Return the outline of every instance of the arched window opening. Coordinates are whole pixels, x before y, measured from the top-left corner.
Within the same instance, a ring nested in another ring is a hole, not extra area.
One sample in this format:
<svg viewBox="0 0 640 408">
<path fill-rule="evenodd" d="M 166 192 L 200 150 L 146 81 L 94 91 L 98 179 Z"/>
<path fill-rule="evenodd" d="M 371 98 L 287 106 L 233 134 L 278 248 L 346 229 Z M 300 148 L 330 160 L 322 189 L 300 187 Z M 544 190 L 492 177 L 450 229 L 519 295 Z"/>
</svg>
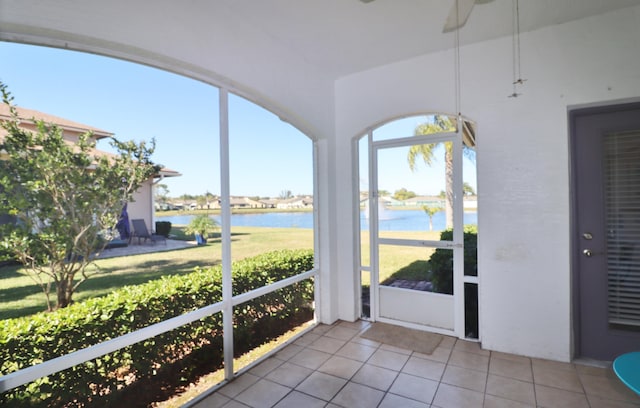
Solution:
<svg viewBox="0 0 640 408">
<path fill-rule="evenodd" d="M 96 265 L 89 265 L 87 281 L 77 286 L 70 306 L 47 314 L 44 296 L 28 277 L 25 265 L 0 263 L 5 296 L 0 303 L 0 314 L 4 322 L 0 338 L 17 340 L 3 349 L 0 383 L 0 405 L 28 398 L 35 404 L 54 405 L 60 401 L 90 402 L 105 405 L 154 397 L 169 399 L 183 389 L 184 381 L 199 383 L 200 390 L 232 378 L 238 371 L 313 324 L 317 273 L 314 262 L 314 141 L 266 110 L 239 96 L 229 95 L 228 104 L 221 102 L 228 91 L 175 74 L 119 60 L 70 51 L 0 42 L 0 57 L 4 62 L 2 79 L 20 107 L 48 123 L 56 123 L 65 133 L 92 130 L 97 137 L 113 134 L 121 140 L 156 140 L 152 160 L 162 168 L 127 205 L 127 220 L 144 220 L 145 230 L 132 235 L 105 238 L 106 248 L 96 247 Z M 223 221 L 221 207 L 226 201 L 231 217 Z M 113 155 L 107 143 L 98 141 L 97 148 Z M 0 222 L 13 220 L 0 208 Z M 227 278 L 231 285 L 228 291 L 222 286 Z M 226 245 L 231 249 L 228 256 L 221 249 Z M 55 298 L 55 281 L 50 287 Z M 148 405 L 162 400 L 145 400 Z"/>
<path fill-rule="evenodd" d="M 371 130 L 357 141 L 359 166 L 358 183 L 360 234 L 361 314 L 363 318 L 419 327 L 469 338 L 478 338 L 477 297 L 477 184 L 475 174 L 475 124 L 464 120 L 458 132 L 456 117 L 444 114 L 433 114 L 407 117 L 390 121 Z M 464 314 L 455 315 L 455 301 L 464 306 Z M 455 263 L 459 264 L 460 272 L 454 272 Z M 461 296 L 455 296 L 458 289 Z"/>
</svg>

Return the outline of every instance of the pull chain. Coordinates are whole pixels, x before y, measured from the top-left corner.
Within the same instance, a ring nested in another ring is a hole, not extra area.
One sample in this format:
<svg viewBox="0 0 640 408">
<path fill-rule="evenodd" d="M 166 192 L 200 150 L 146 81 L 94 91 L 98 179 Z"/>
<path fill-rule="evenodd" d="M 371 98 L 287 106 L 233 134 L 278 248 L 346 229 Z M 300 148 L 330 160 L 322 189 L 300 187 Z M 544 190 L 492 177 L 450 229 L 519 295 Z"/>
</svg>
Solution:
<svg viewBox="0 0 640 408">
<path fill-rule="evenodd" d="M 512 43 L 513 55 L 513 93 L 507 97 L 516 98 L 522 94 L 517 92 L 518 86 L 522 86 L 527 80 L 522 78 L 521 71 L 520 30 L 519 7 L 519 0 L 513 0 L 513 22 L 514 30 Z"/>
</svg>

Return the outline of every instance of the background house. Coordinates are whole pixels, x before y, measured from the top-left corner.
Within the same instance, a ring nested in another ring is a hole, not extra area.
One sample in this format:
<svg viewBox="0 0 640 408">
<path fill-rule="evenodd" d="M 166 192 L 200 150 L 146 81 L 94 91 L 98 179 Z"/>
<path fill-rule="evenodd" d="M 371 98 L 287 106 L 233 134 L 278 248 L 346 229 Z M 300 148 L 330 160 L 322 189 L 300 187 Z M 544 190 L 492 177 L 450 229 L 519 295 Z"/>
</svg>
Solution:
<svg viewBox="0 0 640 408">
<path fill-rule="evenodd" d="M 34 110 L 17 107 L 18 116 L 21 119 L 20 126 L 28 130 L 33 132 L 37 131 L 37 127 L 33 119 L 56 125 L 62 130 L 63 138 L 71 143 L 77 142 L 79 136 L 87 132 L 92 132 L 94 138 L 98 140 L 114 136 L 113 133 L 97 128 Z M 149 228 L 154 228 L 154 212 L 153 183 L 158 181 L 165 177 L 175 177 L 181 175 L 177 171 L 166 168 L 162 168 L 159 172 L 143 184 L 140 188 L 134 195 L 133 199 L 128 205 L 127 211 L 130 219 L 136 219 L 140 218 L 144 219 Z M 0 104 L 0 120 L 7 120 L 11 118 L 8 105 L 4 104 Z M 6 131 L 0 128 L 0 140 L 6 135 Z M 103 151 L 96 150 L 96 154 L 111 154 Z"/>
</svg>

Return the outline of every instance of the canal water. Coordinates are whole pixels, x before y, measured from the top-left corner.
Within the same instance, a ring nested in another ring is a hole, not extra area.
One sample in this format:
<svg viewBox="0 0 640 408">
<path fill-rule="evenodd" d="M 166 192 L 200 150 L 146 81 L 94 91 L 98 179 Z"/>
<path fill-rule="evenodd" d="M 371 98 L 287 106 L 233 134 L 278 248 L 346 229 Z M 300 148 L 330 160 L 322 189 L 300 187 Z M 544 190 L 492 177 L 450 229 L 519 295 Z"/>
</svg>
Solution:
<svg viewBox="0 0 640 408">
<path fill-rule="evenodd" d="M 240 214 L 231 214 L 231 226 L 268 227 L 293 228 L 313 228 L 313 212 L 270 212 L 268 213 Z M 429 229 L 429 217 L 421 210 L 384 210 L 380 215 L 379 230 L 398 231 L 417 231 Z M 156 221 L 168 221 L 176 225 L 187 225 L 195 215 L 156 216 Z M 433 230 L 445 230 L 445 215 L 443 211 L 436 213 L 433 217 Z M 464 224 L 477 224 L 477 212 L 464 212 Z M 361 224 L 364 229 L 369 229 L 369 221 L 364 211 L 361 214 Z M 211 215 L 218 223 L 221 217 Z"/>
</svg>

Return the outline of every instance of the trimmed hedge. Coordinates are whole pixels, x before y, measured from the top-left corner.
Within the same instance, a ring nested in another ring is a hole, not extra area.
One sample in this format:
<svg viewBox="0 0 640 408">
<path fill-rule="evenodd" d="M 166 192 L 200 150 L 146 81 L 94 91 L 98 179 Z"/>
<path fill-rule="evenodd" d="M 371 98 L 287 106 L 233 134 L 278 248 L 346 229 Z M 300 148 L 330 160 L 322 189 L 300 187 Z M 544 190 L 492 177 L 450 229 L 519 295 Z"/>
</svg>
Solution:
<svg viewBox="0 0 640 408">
<path fill-rule="evenodd" d="M 187 275 L 166 277 L 140 285 L 121 288 L 104 297 L 91 299 L 51 313 L 43 313 L 23 318 L 0 321 L 0 374 L 6 374 L 116 337 L 214 303 L 221 301 L 222 274 L 220 265 L 209 268 L 199 268 Z M 0 405 L 10 403 L 14 406 L 60 406 L 105 405 L 117 402 L 126 386 L 140 379 L 152 377 L 166 365 L 179 361 L 185 365 L 205 357 L 213 369 L 222 365 L 222 315 L 217 314 L 74 367 L 0 394 Z M 288 321 L 311 310 L 313 298 L 313 280 L 306 280 L 234 307 L 234 338 L 236 355 L 240 355 L 280 333 Z M 234 263 L 232 268 L 234 295 L 252 290 L 313 269 L 313 252 L 308 250 L 291 250 L 268 253 Z"/>
<path fill-rule="evenodd" d="M 434 291 L 447 294 L 453 294 L 453 251 L 450 249 L 436 249 L 430 260 L 430 265 L 432 273 L 431 279 L 434 286 Z M 477 276 L 477 225 L 466 225 L 464 228 L 463 241 L 464 239 L 464 275 Z M 445 241 L 453 241 L 453 231 L 450 229 L 441 231 L 440 240 Z"/>
</svg>

